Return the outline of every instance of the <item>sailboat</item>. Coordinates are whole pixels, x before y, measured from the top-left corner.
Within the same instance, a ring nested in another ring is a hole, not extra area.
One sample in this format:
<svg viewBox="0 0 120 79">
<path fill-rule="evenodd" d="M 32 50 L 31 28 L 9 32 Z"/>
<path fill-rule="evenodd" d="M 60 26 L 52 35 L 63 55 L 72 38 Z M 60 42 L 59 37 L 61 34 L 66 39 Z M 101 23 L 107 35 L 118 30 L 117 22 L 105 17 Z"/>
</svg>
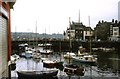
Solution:
<svg viewBox="0 0 120 79">
<path fill-rule="evenodd" d="M 77 57 L 73 57 L 73 63 L 75 61 L 76 62 L 83 63 L 87 64 L 92 65 L 96 64 L 97 60 L 97 58 L 90 54 L 88 53 L 81 53 L 80 49 L 78 52 L 78 56 Z M 89 42 L 90 40 L 90 52 L 91 54 L 91 35 L 90 38 Z M 90 29 L 90 17 L 89 19 L 89 29 Z M 89 30 L 89 31 L 90 31 L 90 30 Z"/>
<path fill-rule="evenodd" d="M 41 52 L 41 54 L 45 54 L 46 56 L 50 55 L 50 59 L 48 58 L 44 58 L 45 59 L 47 60 L 42 60 L 43 62 L 43 66 L 47 68 L 55 68 L 55 64 L 56 62 L 52 60 L 51 59 L 51 52 L 50 51 L 48 52 L 47 46 L 49 46 L 51 51 L 51 46 L 53 44 L 47 44 L 45 39 L 45 47 L 44 52 Z M 46 33 L 46 28 L 45 30 L 45 35 Z M 43 59 L 43 58 L 42 58 L 42 59 Z"/>
<path fill-rule="evenodd" d="M 37 48 L 37 21 L 36 23 L 36 42 L 35 40 L 36 43 L 35 50 L 32 55 L 33 59 L 40 59 L 41 57 L 40 52 Z"/>
<path fill-rule="evenodd" d="M 85 70 L 84 67 L 80 67 L 74 64 L 70 64 L 70 56 L 69 56 L 69 64 L 65 65 L 64 72 L 66 72 L 66 74 L 68 74 L 68 75 L 80 75 L 80 76 L 83 76 L 85 72 Z M 69 39 L 70 39 L 70 49 L 72 48 L 72 45 L 71 45 L 71 38 L 69 34 Z M 77 56 L 73 56 L 72 59 Z M 70 23 L 70 18 L 69 18 L 69 23 Z M 70 55 L 70 52 L 67 54 Z M 69 29 L 71 31 L 71 29 Z M 69 26 L 70 26 L 70 25 Z M 70 27 L 71 28 L 71 27 Z M 71 50 L 70 50 L 71 51 Z"/>
<path fill-rule="evenodd" d="M 63 65 L 64 61 L 60 60 L 62 59 L 61 56 L 62 58 L 61 53 L 61 40 L 60 43 L 60 47 L 59 45 L 60 51 L 59 50 L 60 55 L 60 59 L 58 60 L 57 58 L 56 63 L 55 65 L 57 69 L 62 70 L 63 70 L 64 66 Z"/>
</svg>

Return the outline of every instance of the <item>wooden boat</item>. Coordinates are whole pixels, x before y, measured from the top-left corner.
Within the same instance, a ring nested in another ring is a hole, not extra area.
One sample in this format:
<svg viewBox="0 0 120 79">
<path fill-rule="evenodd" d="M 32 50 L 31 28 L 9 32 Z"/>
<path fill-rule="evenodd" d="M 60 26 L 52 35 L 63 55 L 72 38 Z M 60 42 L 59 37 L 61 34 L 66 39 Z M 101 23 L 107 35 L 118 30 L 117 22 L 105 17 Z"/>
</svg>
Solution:
<svg viewBox="0 0 120 79">
<path fill-rule="evenodd" d="M 66 65 L 64 69 L 64 73 L 65 71 L 67 75 L 78 75 L 83 76 L 85 72 L 85 69 L 82 67 L 76 66 L 78 65 L 68 64 L 70 65 Z"/>
<path fill-rule="evenodd" d="M 33 79 L 40 78 L 38 79 L 43 78 L 47 78 L 55 76 L 57 76 L 58 72 L 58 70 L 48 70 L 46 71 L 17 71 L 18 77 L 18 78 L 23 79 L 30 79 L 28 78 Z"/>
<path fill-rule="evenodd" d="M 55 64 L 57 63 L 51 60 L 44 60 L 43 63 L 43 67 L 50 68 L 55 68 L 56 67 Z"/>
</svg>

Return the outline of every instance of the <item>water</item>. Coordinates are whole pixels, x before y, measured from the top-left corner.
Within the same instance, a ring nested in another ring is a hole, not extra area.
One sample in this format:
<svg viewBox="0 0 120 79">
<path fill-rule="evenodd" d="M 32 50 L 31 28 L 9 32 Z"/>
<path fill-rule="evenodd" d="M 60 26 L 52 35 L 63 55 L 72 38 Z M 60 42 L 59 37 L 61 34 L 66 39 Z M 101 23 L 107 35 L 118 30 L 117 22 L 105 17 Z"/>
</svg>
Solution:
<svg viewBox="0 0 120 79">
<path fill-rule="evenodd" d="M 116 78 L 120 77 L 120 63 L 119 65 L 120 60 L 120 56 L 118 54 L 114 53 L 115 54 L 105 53 L 97 53 L 98 60 L 97 61 L 97 65 L 94 65 L 94 66 L 78 63 L 76 63 L 77 65 L 84 66 L 85 70 L 85 72 L 84 76 L 75 76 L 77 75 L 68 76 L 63 70 L 59 70 L 57 77 L 59 79 L 102 79 L 100 78 L 105 79 L 118 79 Z M 16 71 L 23 70 L 47 70 L 48 68 L 43 67 L 43 64 L 41 60 L 35 60 L 31 59 L 19 58 L 21 59 L 17 60 L 16 65 L 16 69 L 13 71 L 10 72 L 12 73 L 11 76 L 14 77 L 18 77 Z M 60 55 L 58 54 L 53 54 L 55 55 L 50 55 L 46 56 L 44 55 L 41 57 L 46 57 L 50 58 L 54 60 L 56 59 L 60 60 Z M 62 62 L 63 60 L 65 65 L 66 64 L 70 61 L 69 60 L 65 60 L 63 57 L 63 55 L 61 55 Z M 72 60 L 71 63 L 73 63 Z"/>
</svg>

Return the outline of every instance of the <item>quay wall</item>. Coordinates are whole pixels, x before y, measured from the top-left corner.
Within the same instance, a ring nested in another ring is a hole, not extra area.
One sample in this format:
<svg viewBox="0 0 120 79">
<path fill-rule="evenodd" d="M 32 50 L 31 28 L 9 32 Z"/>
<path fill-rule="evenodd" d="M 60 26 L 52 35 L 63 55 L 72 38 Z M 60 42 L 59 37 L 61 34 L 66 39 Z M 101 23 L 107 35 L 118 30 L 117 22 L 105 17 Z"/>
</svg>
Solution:
<svg viewBox="0 0 120 79">
<path fill-rule="evenodd" d="M 91 42 L 82 42 L 78 41 L 80 42 L 76 41 L 72 41 L 71 44 L 71 48 L 70 46 L 70 42 L 67 40 L 50 40 L 52 41 L 46 40 L 48 41 L 42 40 L 38 40 L 37 42 L 35 41 L 12 41 L 12 52 L 14 50 L 18 50 L 18 45 L 21 44 L 27 43 L 32 46 L 34 46 L 41 43 L 45 44 L 46 43 L 51 43 L 52 44 L 51 49 L 52 49 L 56 52 L 62 51 L 60 52 L 71 51 L 72 49 L 73 52 L 77 52 L 79 47 L 79 46 L 83 46 L 86 50 L 87 51 L 91 50 L 90 49 L 90 47 L 93 48 L 101 48 L 99 47 L 106 48 L 115 48 L 115 51 L 120 51 L 120 42 L 115 42 L 117 41 L 112 42 L 108 41 L 104 41 L 94 42 L 96 41 L 89 43 Z"/>
</svg>

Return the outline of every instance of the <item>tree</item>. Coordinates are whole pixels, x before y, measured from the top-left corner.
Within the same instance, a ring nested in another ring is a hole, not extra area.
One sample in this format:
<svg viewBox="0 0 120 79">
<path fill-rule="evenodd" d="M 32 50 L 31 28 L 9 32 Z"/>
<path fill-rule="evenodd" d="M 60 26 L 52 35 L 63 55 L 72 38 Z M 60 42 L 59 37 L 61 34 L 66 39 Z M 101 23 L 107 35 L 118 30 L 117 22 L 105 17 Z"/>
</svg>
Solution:
<svg viewBox="0 0 120 79">
<path fill-rule="evenodd" d="M 108 40 L 108 38 L 110 33 L 109 29 L 110 31 L 110 25 L 111 23 L 110 22 L 106 22 L 102 21 L 102 23 L 97 24 L 95 29 L 95 33 L 96 33 L 98 39 L 106 41 L 104 40 Z"/>
</svg>

